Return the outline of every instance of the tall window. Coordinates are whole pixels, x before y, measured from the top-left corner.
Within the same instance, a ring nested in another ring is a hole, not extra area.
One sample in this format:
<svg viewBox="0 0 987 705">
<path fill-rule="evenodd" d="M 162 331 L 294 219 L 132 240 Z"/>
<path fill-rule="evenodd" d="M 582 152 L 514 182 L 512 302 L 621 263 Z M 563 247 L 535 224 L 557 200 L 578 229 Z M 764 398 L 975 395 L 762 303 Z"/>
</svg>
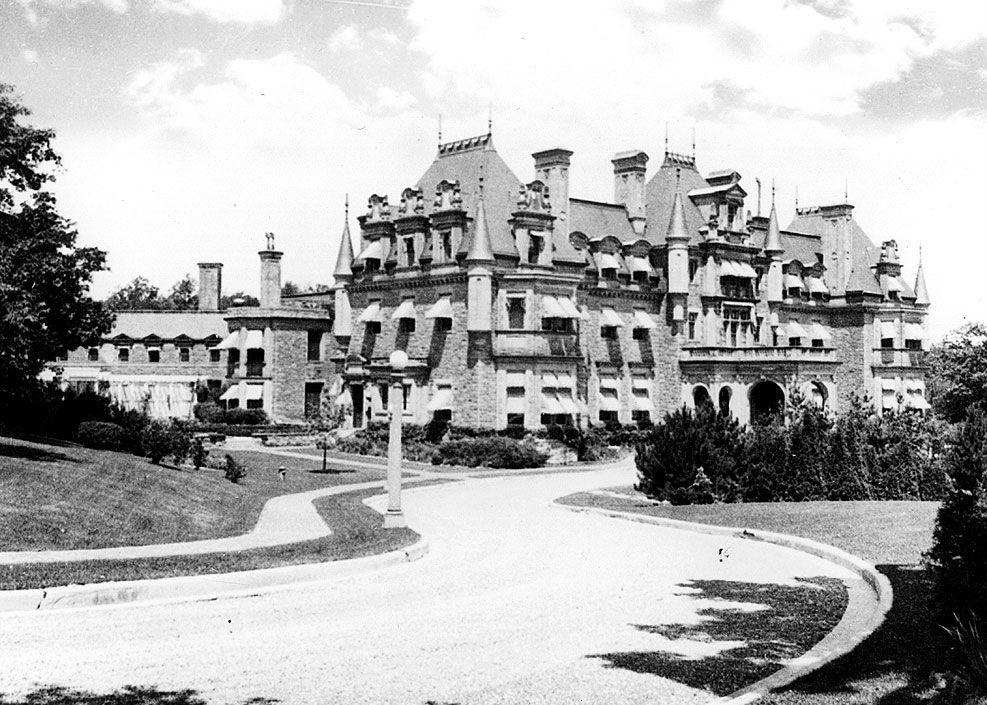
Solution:
<svg viewBox="0 0 987 705">
<path fill-rule="evenodd" d="M 408 236 L 404 239 L 405 257 L 405 264 L 412 267 L 415 263 L 415 248 L 414 235 Z"/>
<path fill-rule="evenodd" d="M 317 361 L 321 360 L 322 331 L 313 330 L 309 330 L 307 334 L 307 361 Z"/>
<path fill-rule="evenodd" d="M 304 410 L 305 418 L 314 418 L 318 416 L 321 410 L 321 399 L 324 383 L 322 382 L 306 382 L 304 390 Z"/>
<path fill-rule="evenodd" d="M 525 300 L 523 295 L 509 295 L 507 299 L 508 328 L 516 330 L 524 329 L 525 325 Z"/>
<path fill-rule="evenodd" d="M 724 344 L 731 347 L 746 346 L 748 342 L 748 335 L 751 322 L 751 312 L 749 307 L 740 307 L 724 306 L 723 313 L 723 322 Z"/>
<path fill-rule="evenodd" d="M 149 363 L 160 363 L 160 350 L 156 348 L 148 349 L 148 359 Z"/>
<path fill-rule="evenodd" d="M 443 231 L 440 233 L 442 254 L 442 260 L 447 262 L 453 260 L 452 233 L 449 231 Z"/>
<path fill-rule="evenodd" d="M 688 316 L 687 333 L 688 340 L 693 341 L 697 339 L 697 330 L 698 312 L 689 312 Z"/>
<path fill-rule="evenodd" d="M 190 362 L 190 348 L 186 347 L 180 347 L 179 350 L 179 361 L 185 363 Z"/>
<path fill-rule="evenodd" d="M 94 347 L 88 350 L 88 360 L 91 362 L 99 362 L 99 349 Z"/>
<path fill-rule="evenodd" d="M 543 239 L 541 236 L 531 234 L 529 238 L 528 256 L 527 261 L 530 264 L 534 264 L 538 263 L 543 247 Z"/>
<path fill-rule="evenodd" d="M 124 363 L 129 362 L 130 350 L 128 347 L 118 347 L 118 361 Z"/>
</svg>

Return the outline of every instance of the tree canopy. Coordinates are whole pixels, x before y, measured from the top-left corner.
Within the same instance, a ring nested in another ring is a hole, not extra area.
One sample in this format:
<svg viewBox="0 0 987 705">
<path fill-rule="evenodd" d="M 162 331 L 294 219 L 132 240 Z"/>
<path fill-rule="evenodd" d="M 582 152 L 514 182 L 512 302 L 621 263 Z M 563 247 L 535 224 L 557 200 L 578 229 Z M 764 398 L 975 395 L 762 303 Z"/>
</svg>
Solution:
<svg viewBox="0 0 987 705">
<path fill-rule="evenodd" d="M 145 278 L 140 276 L 113 292 L 106 300 L 106 306 L 115 311 L 148 310 L 195 310 L 198 305 L 197 286 L 191 275 L 187 275 L 172 286 L 168 296 L 161 296 L 160 290 Z"/>
<path fill-rule="evenodd" d="M 987 413 L 987 325 L 980 323 L 970 323 L 949 334 L 940 345 L 933 346 L 926 358 L 928 369 L 927 377 L 930 400 L 935 412 L 950 422 L 963 421 L 975 407 Z"/>
<path fill-rule="evenodd" d="M 93 343 L 110 329 L 113 317 L 101 303 L 92 299 L 89 290 L 93 274 L 104 269 L 106 253 L 98 248 L 77 246 L 77 232 L 72 224 L 57 212 L 55 198 L 46 188 L 53 180 L 61 160 L 51 147 L 54 130 L 36 128 L 21 122 L 31 112 L 20 103 L 11 86 L 0 83 L 0 392 L 15 395 L 30 386 L 46 362 L 72 349 Z"/>
</svg>

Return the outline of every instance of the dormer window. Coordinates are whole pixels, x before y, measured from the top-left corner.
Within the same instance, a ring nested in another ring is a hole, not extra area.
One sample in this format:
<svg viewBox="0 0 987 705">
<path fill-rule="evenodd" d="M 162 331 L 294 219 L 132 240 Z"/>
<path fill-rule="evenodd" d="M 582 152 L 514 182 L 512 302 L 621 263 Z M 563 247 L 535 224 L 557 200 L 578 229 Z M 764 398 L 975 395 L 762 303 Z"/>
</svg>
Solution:
<svg viewBox="0 0 987 705">
<path fill-rule="evenodd" d="M 544 245 L 542 236 L 531 234 L 533 235 L 529 235 L 529 243 L 527 261 L 530 264 L 535 264 L 539 263 L 540 256 Z"/>
<path fill-rule="evenodd" d="M 452 232 L 447 230 L 440 233 L 441 255 L 442 261 L 447 262 L 451 261 L 453 258 Z"/>
<path fill-rule="evenodd" d="M 415 247 L 414 236 L 409 236 L 404 239 L 405 261 L 405 266 L 413 266 L 415 262 Z"/>
</svg>

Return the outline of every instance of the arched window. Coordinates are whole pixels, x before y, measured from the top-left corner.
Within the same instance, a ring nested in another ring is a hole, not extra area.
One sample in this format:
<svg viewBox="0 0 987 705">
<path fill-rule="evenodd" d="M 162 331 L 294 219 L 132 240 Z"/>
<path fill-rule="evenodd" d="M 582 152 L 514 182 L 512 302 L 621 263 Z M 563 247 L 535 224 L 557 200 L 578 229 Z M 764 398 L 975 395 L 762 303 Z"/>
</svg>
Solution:
<svg viewBox="0 0 987 705">
<path fill-rule="evenodd" d="M 750 395 L 751 419 L 755 422 L 770 422 L 774 420 L 780 420 L 784 411 L 785 395 L 781 387 L 776 383 L 769 381 L 760 381 L 751 388 Z"/>
<path fill-rule="evenodd" d="M 697 385 L 693 388 L 693 405 L 696 410 L 706 406 L 712 407 L 712 401 L 708 390 L 705 386 Z"/>
<path fill-rule="evenodd" d="M 719 413 L 723 416 L 730 416 L 730 403 L 732 395 L 732 390 L 728 385 L 720 389 L 718 397 L 719 405 Z"/>
</svg>

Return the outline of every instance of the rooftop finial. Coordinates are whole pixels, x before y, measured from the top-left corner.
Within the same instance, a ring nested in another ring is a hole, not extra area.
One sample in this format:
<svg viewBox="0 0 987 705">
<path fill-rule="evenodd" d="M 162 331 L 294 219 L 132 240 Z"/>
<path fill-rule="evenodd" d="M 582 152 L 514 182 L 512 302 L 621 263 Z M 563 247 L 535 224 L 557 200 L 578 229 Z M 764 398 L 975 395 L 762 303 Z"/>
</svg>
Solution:
<svg viewBox="0 0 987 705">
<path fill-rule="evenodd" d="M 845 179 L 844 192 L 844 205 L 848 204 L 848 181 L 849 180 Z"/>
<path fill-rule="evenodd" d="M 772 207 L 776 206 L 775 205 L 775 182 L 773 178 L 772 180 L 771 191 L 771 199 Z"/>
<path fill-rule="evenodd" d="M 440 112 L 438 115 L 438 144 L 441 145 L 442 141 L 442 116 Z"/>
<path fill-rule="evenodd" d="M 488 103 L 488 134 L 492 134 L 492 99 Z"/>
<path fill-rule="evenodd" d="M 275 237 L 273 232 L 265 232 L 266 244 L 266 250 L 275 250 L 275 243 L 274 241 Z"/>
<path fill-rule="evenodd" d="M 676 191 L 680 191 L 680 186 L 681 168 L 676 167 Z"/>
<path fill-rule="evenodd" d="M 479 167 L 478 190 L 479 194 L 479 198 L 482 199 L 483 197 L 484 173 L 484 165 L 482 162 Z"/>
<path fill-rule="evenodd" d="M 795 184 L 795 208 L 797 212 L 799 207 L 798 202 L 798 186 L 799 185 Z"/>
<path fill-rule="evenodd" d="M 761 188 L 762 184 L 759 178 L 755 176 L 755 180 L 757 185 L 757 216 L 760 217 L 761 215 Z"/>
<path fill-rule="evenodd" d="M 692 130 L 692 155 L 694 162 L 696 157 L 696 127 L 694 123 Z"/>
<path fill-rule="evenodd" d="M 344 196 L 344 207 L 345 219 L 348 223 L 349 209 L 348 192 Z"/>
<path fill-rule="evenodd" d="M 668 155 L 669 137 L 669 127 L 667 119 L 665 123 L 664 148 L 665 154 Z"/>
</svg>

